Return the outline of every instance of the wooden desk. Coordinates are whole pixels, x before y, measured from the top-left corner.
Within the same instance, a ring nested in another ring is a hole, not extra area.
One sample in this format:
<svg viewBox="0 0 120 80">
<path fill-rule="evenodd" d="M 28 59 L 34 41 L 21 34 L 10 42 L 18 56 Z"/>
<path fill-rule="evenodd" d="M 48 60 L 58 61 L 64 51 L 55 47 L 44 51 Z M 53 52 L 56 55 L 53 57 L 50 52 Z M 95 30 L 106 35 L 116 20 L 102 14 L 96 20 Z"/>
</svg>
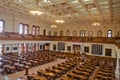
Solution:
<svg viewBox="0 0 120 80">
<path fill-rule="evenodd" d="M 39 76 L 35 74 L 30 74 L 32 75 L 27 75 L 33 77 L 33 79 L 34 79 L 37 80 L 35 79 L 40 80 L 47 80 L 45 77 Z"/>
<path fill-rule="evenodd" d="M 36 72 L 38 73 L 38 75 L 42 76 L 42 75 L 50 77 L 55 77 L 57 75 L 55 73 L 43 71 L 44 70 L 40 70 Z"/>
<path fill-rule="evenodd" d="M 67 75 L 72 77 L 81 79 L 86 80 L 86 77 L 82 75 L 78 75 L 71 72 L 70 71 Z"/>
</svg>

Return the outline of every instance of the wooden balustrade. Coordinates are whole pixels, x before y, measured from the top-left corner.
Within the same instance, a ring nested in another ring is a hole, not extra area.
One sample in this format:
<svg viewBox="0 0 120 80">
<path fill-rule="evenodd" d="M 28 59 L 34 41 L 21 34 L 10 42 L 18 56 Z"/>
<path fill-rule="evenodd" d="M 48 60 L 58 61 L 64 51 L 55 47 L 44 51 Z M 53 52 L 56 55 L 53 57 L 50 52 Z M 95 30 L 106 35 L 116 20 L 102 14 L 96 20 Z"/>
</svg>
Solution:
<svg viewBox="0 0 120 80">
<path fill-rule="evenodd" d="M 50 36 L 36 35 L 29 34 L 25 35 L 17 34 L 19 33 L 7 32 L 3 32 L 5 33 L 0 33 L 0 40 L 36 40 L 34 41 L 39 40 L 43 41 L 41 40 L 48 41 L 62 41 L 77 42 L 88 42 L 99 43 L 103 43 L 116 44 L 120 49 L 120 41 L 119 43 L 120 37 L 110 37 L 112 38 L 104 37 L 87 37 L 73 36 Z M 119 42 L 116 42 L 117 41 Z"/>
</svg>

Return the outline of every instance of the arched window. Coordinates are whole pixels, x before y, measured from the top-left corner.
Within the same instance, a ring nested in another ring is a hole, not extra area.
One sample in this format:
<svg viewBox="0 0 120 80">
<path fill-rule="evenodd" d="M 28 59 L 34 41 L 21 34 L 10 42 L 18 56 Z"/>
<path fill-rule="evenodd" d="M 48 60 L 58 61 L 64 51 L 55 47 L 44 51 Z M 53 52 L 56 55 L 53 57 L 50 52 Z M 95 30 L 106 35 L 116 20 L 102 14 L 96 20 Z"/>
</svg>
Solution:
<svg viewBox="0 0 120 80">
<path fill-rule="evenodd" d="M 84 30 L 80 30 L 80 36 L 83 37 L 85 36 L 85 31 Z"/>
<path fill-rule="evenodd" d="M 107 37 L 112 37 L 112 30 L 107 30 Z"/>
<path fill-rule="evenodd" d="M 63 31 L 60 31 L 60 36 L 63 36 Z"/>
<path fill-rule="evenodd" d="M 29 32 L 29 25 L 27 24 L 20 23 L 19 26 L 19 34 L 28 34 Z"/>
<path fill-rule="evenodd" d="M 68 29 L 66 32 L 66 36 L 70 36 L 70 33 Z"/>
<path fill-rule="evenodd" d="M 57 32 L 55 30 L 54 35 L 55 36 L 57 36 Z"/>
<path fill-rule="evenodd" d="M 89 37 L 93 37 L 93 31 L 89 31 L 88 34 Z"/>
<path fill-rule="evenodd" d="M 3 32 L 5 28 L 5 21 L 4 20 L 0 20 L 0 32 Z"/>
<path fill-rule="evenodd" d="M 51 31 L 48 31 L 48 35 L 51 36 Z"/>
<path fill-rule="evenodd" d="M 38 27 L 40 26 L 37 26 L 33 25 L 32 28 L 32 34 L 35 35 L 39 35 L 40 28 Z"/>
<path fill-rule="evenodd" d="M 24 34 L 28 34 L 29 32 L 29 25 L 28 24 L 24 24 Z"/>
<path fill-rule="evenodd" d="M 100 29 L 97 33 L 97 37 L 102 37 L 102 31 Z"/>
<path fill-rule="evenodd" d="M 77 36 L 77 31 L 75 29 L 73 32 L 73 36 Z"/>
<path fill-rule="evenodd" d="M 117 37 L 120 37 L 120 31 L 117 32 Z"/>
<path fill-rule="evenodd" d="M 43 30 L 43 35 L 46 35 L 46 29 Z"/>
</svg>

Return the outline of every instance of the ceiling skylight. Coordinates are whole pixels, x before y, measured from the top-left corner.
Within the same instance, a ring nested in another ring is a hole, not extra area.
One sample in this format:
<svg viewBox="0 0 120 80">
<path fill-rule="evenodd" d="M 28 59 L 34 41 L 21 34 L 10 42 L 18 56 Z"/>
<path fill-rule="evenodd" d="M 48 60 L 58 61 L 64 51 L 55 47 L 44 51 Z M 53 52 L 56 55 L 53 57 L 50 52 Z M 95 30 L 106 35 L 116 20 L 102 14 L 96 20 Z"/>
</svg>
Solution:
<svg viewBox="0 0 120 80">
<path fill-rule="evenodd" d="M 23 3 L 25 1 L 23 0 L 18 0 L 18 2 Z"/>
<path fill-rule="evenodd" d="M 78 3 L 80 1 L 76 0 L 74 0 L 70 3 Z"/>
<path fill-rule="evenodd" d="M 42 0 L 45 2 L 50 2 L 50 0 Z"/>
</svg>

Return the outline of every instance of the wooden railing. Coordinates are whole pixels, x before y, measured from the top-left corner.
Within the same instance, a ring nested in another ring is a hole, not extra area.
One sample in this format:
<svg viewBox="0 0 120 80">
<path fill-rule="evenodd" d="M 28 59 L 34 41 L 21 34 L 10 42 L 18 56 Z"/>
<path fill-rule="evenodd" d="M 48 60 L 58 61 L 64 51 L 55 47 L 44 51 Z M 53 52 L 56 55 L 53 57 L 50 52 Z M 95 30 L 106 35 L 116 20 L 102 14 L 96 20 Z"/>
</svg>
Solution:
<svg viewBox="0 0 120 80">
<path fill-rule="evenodd" d="M 31 40 L 38 41 L 39 40 L 44 41 L 42 40 L 47 41 L 62 41 L 77 42 L 86 42 L 99 43 L 103 43 L 116 44 L 120 49 L 120 37 L 110 37 L 112 38 L 104 37 L 87 37 L 73 36 L 50 36 L 36 35 L 29 34 L 25 35 L 22 35 L 18 33 L 6 32 L 4 33 L 0 33 L 0 40 Z"/>
</svg>

